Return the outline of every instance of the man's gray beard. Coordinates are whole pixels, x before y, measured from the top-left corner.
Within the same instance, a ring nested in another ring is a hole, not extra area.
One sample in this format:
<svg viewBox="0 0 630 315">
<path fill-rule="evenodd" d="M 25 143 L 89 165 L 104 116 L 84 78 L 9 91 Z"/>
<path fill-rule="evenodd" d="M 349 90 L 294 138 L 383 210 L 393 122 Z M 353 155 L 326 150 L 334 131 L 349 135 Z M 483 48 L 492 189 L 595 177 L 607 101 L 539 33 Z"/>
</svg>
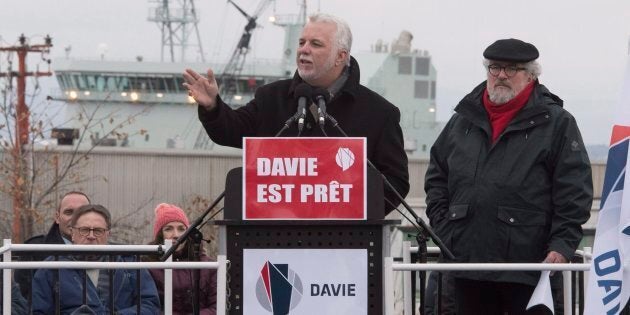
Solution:
<svg viewBox="0 0 630 315">
<path fill-rule="evenodd" d="M 299 68 L 298 67 L 297 71 L 300 78 L 302 78 L 303 81 L 310 81 L 312 79 L 311 76 L 305 76 Z"/>
<path fill-rule="evenodd" d="M 504 93 L 495 91 L 491 92 L 488 93 L 490 101 L 498 105 L 501 105 L 506 103 L 513 99 L 515 96 L 514 92 L 511 90 L 508 92 Z"/>
<path fill-rule="evenodd" d="M 311 73 L 310 75 L 306 75 L 306 78 L 305 76 L 299 68 L 298 66 L 297 70 L 298 74 L 303 81 L 307 81 L 307 84 L 309 81 L 313 81 L 318 79 L 330 71 L 334 66 L 335 60 L 335 56 L 333 53 L 327 61 L 322 70 L 321 72 L 317 74 Z"/>
</svg>

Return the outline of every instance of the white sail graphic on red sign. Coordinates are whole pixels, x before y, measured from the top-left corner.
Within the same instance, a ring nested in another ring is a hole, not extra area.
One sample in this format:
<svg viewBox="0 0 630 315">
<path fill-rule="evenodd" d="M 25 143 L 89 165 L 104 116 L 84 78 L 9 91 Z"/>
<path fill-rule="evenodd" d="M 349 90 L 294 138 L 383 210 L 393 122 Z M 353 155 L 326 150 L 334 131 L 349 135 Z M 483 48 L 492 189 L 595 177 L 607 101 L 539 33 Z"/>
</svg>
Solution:
<svg viewBox="0 0 630 315">
<path fill-rule="evenodd" d="M 355 158 L 355 157 L 352 151 L 348 148 L 339 148 L 336 155 L 336 159 L 335 159 L 338 166 L 342 168 L 343 172 L 344 171 L 348 169 L 354 164 Z"/>
</svg>

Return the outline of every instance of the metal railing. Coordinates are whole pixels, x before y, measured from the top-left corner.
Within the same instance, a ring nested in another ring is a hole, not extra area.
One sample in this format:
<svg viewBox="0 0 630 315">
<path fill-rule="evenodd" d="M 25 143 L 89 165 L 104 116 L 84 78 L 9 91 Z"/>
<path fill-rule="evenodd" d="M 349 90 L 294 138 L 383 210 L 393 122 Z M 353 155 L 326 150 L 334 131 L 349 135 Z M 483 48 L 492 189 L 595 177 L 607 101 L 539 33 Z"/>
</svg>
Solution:
<svg viewBox="0 0 630 315">
<path fill-rule="evenodd" d="M 12 253 L 17 252 L 44 252 L 48 254 L 59 253 L 96 253 L 109 254 L 113 252 L 117 253 L 142 254 L 162 254 L 171 246 L 171 241 L 167 240 L 165 245 L 75 245 L 43 244 L 12 244 L 10 239 L 5 239 L 0 251 L 3 257 L 0 267 L 3 271 L 3 299 L 2 314 L 11 314 L 11 291 L 12 281 L 11 270 L 16 269 L 165 269 L 164 300 L 164 314 L 168 315 L 172 314 L 172 269 L 217 269 L 216 314 L 224 315 L 226 310 L 226 296 L 227 264 L 229 263 L 224 255 L 219 255 L 216 262 L 173 262 L 170 257 L 166 262 L 111 262 L 77 261 L 12 261 Z"/>
<path fill-rule="evenodd" d="M 590 270 L 592 255 L 590 247 L 586 247 L 582 250 L 577 250 L 575 254 L 583 262 L 562 264 L 538 263 L 453 263 L 443 264 L 431 262 L 425 264 L 411 263 L 411 253 L 418 253 L 418 247 L 411 247 L 410 242 L 404 241 L 403 248 L 402 263 L 395 263 L 393 257 L 385 257 L 384 264 L 384 302 L 385 314 L 389 315 L 394 314 L 394 271 L 403 271 L 403 308 L 404 314 L 415 314 L 414 299 L 412 295 L 413 289 L 411 272 L 444 271 L 561 271 L 563 275 L 563 303 L 565 315 L 572 315 L 575 306 L 574 302 L 572 272 L 579 272 L 584 273 Z M 428 254 L 437 257 L 440 252 L 438 247 L 427 247 Z M 582 304 L 584 288 L 580 286 L 580 304 Z M 589 281 L 579 281 L 582 286 Z M 582 279 L 587 278 L 583 274 Z"/>
</svg>

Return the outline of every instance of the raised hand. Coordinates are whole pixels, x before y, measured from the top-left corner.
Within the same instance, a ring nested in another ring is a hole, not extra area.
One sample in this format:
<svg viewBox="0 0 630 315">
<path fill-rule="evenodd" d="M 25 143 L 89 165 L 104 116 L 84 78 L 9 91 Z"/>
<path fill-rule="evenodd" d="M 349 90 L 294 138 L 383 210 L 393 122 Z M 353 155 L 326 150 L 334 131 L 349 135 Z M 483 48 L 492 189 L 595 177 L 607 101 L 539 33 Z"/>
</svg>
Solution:
<svg viewBox="0 0 630 315">
<path fill-rule="evenodd" d="M 188 95 L 194 98 L 197 103 L 208 110 L 213 110 L 216 106 L 216 100 L 218 93 L 218 85 L 212 70 L 208 68 L 207 74 L 207 78 L 194 71 L 191 69 L 186 69 L 183 75 L 184 81 L 183 85 L 188 91 Z"/>
</svg>

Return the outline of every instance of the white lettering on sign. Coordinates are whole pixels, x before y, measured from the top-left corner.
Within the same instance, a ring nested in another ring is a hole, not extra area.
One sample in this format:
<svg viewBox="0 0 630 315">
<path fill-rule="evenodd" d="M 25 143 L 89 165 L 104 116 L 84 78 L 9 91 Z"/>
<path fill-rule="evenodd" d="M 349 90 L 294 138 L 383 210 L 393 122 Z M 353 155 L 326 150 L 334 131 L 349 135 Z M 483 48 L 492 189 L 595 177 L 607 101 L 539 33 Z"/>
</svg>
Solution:
<svg viewBox="0 0 630 315">
<path fill-rule="evenodd" d="M 258 184 L 257 187 L 257 202 L 264 203 L 269 202 L 274 203 L 278 203 L 283 201 L 288 202 L 292 202 L 292 191 L 295 186 L 294 184 Z"/>
<path fill-rule="evenodd" d="M 257 158 L 257 176 L 318 176 L 317 167 L 317 158 Z"/>
<path fill-rule="evenodd" d="M 328 202 L 335 203 L 342 202 L 346 203 L 350 201 L 350 191 L 353 185 L 351 184 L 339 184 L 337 181 L 333 181 L 328 184 L 302 184 L 300 188 L 300 201 L 304 203 L 311 201 L 318 203 Z"/>
</svg>

